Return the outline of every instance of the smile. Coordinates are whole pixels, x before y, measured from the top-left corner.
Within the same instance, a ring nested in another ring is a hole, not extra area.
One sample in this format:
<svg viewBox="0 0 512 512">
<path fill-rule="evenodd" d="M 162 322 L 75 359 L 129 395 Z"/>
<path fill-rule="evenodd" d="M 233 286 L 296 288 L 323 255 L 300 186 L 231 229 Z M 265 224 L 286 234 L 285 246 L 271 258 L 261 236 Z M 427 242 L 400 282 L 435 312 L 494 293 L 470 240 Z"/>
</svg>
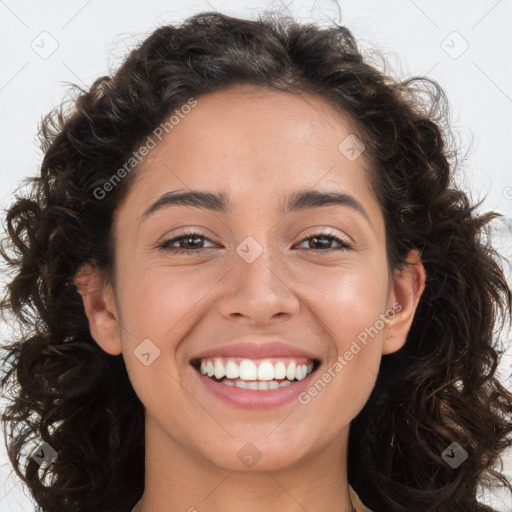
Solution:
<svg viewBox="0 0 512 512">
<path fill-rule="evenodd" d="M 320 360 L 301 357 L 281 357 L 254 359 L 235 357 L 209 357 L 191 360 L 191 365 L 200 376 L 201 380 L 212 393 L 233 405 L 246 408 L 260 408 L 276 406 L 292 400 L 300 391 L 301 385 L 320 365 Z"/>
<path fill-rule="evenodd" d="M 246 358 L 222 357 L 206 358 L 199 361 L 199 372 L 215 381 L 220 382 L 228 386 L 236 386 L 242 388 L 256 390 L 267 390 L 290 385 L 303 379 L 313 371 L 315 361 L 303 358 L 272 358 L 256 360 Z"/>
</svg>

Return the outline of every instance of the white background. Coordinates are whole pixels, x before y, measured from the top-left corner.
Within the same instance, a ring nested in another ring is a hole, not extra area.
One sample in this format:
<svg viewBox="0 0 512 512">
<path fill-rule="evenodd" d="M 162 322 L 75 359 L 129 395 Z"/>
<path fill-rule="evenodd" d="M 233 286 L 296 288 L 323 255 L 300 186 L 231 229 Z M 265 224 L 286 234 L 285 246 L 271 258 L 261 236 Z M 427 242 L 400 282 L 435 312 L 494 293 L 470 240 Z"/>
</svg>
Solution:
<svg viewBox="0 0 512 512">
<path fill-rule="evenodd" d="M 512 174 L 510 170 L 512 103 L 512 0 L 398 0 L 383 2 L 368 0 L 340 0 L 341 19 L 335 2 L 326 0 L 273 2 L 205 0 L 201 2 L 144 0 L 103 1 L 93 0 L 54 1 L 50 2 L 0 0 L 0 202 L 3 210 L 12 201 L 14 189 L 21 179 L 37 172 L 42 157 L 35 138 L 40 118 L 59 103 L 71 81 L 87 88 L 96 77 L 108 74 L 133 45 L 162 24 L 178 22 L 199 11 L 216 10 L 231 15 L 255 19 L 258 11 L 271 10 L 287 11 L 299 20 L 327 23 L 330 18 L 349 27 L 367 52 L 374 48 L 383 52 L 395 74 L 401 77 L 427 75 L 438 81 L 447 93 L 451 106 L 451 120 L 466 156 L 460 181 L 471 193 L 475 200 L 488 194 L 481 210 L 496 210 L 508 216 L 510 224 L 497 223 L 496 245 L 512 263 Z M 10 470 L 1 438 L 0 449 L 0 512 L 33 511 L 34 506 Z M 501 512 L 512 511 L 512 498 L 497 493 L 484 498 Z M 511 358 L 503 360 L 501 371 L 510 376 Z M 512 477 L 512 463 L 509 456 L 505 460 L 508 477 Z M 510 334 L 502 340 L 510 348 Z M 57 48 L 50 56 L 43 54 L 53 48 Z"/>
</svg>

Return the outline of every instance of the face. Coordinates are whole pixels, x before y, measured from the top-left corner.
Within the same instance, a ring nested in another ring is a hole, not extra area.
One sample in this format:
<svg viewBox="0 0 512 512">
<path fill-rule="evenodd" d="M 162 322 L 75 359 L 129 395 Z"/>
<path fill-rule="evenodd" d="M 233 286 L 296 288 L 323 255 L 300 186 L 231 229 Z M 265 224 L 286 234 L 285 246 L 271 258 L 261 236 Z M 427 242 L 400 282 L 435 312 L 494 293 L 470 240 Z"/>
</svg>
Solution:
<svg viewBox="0 0 512 512">
<path fill-rule="evenodd" d="M 107 353 L 122 353 L 135 390 L 146 409 L 146 431 L 158 432 L 193 457 L 226 469 L 247 470 L 244 454 L 261 456 L 256 468 L 263 470 L 284 468 L 305 460 L 347 434 L 350 422 L 366 403 L 375 382 L 382 354 L 396 351 L 404 342 L 422 287 L 420 274 L 395 275 L 387 266 L 383 214 L 365 174 L 365 153 L 354 159 L 360 147 L 354 144 L 355 124 L 318 97 L 239 87 L 198 97 L 197 104 L 154 148 L 115 216 L 114 228 L 117 269 L 114 288 L 103 287 L 104 312 L 85 303 L 93 336 Z M 177 195 L 194 191 L 224 197 L 198 203 L 176 201 Z M 291 202 L 303 193 L 302 201 Z"/>
</svg>

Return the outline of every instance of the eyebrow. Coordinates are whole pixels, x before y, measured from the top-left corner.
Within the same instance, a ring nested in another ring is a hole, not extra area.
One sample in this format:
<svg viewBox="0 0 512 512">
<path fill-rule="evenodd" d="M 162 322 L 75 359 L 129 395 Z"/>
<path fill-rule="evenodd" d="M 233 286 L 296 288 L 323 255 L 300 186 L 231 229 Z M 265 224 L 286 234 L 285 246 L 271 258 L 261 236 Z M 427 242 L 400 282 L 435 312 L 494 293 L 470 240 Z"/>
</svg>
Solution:
<svg viewBox="0 0 512 512">
<path fill-rule="evenodd" d="M 157 211 L 172 206 L 189 206 L 224 213 L 232 213 L 234 209 L 234 204 L 230 197 L 223 193 L 217 193 L 195 190 L 178 189 L 166 193 L 159 198 L 143 212 L 142 221 Z M 282 215 L 301 210 L 336 205 L 350 208 L 359 213 L 365 218 L 373 229 L 373 226 L 366 211 L 360 202 L 352 196 L 343 192 L 312 190 L 304 190 L 292 193 L 285 203 L 281 205 L 280 211 Z"/>
</svg>

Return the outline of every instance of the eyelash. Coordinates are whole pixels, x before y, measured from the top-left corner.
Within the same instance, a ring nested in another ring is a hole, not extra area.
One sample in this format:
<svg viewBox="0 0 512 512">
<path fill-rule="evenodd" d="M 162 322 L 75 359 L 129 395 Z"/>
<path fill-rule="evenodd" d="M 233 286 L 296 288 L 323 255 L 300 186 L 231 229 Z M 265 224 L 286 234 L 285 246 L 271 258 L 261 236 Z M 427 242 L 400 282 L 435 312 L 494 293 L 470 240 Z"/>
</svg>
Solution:
<svg viewBox="0 0 512 512">
<path fill-rule="evenodd" d="M 181 233 L 175 238 L 165 241 L 157 247 L 160 249 L 172 252 L 176 254 L 196 254 L 201 251 L 207 251 L 213 248 L 184 249 L 180 249 L 175 247 L 171 247 L 171 244 L 184 239 L 194 236 L 196 236 L 205 240 L 214 243 L 209 238 L 198 232 L 194 231 L 186 231 Z M 352 245 L 341 239 L 328 233 L 321 232 L 300 240 L 302 242 L 316 238 L 326 238 L 338 242 L 340 246 L 336 250 L 344 251 L 345 250 L 352 250 Z M 332 252 L 332 249 L 302 249 L 306 251 L 320 253 Z"/>
</svg>

